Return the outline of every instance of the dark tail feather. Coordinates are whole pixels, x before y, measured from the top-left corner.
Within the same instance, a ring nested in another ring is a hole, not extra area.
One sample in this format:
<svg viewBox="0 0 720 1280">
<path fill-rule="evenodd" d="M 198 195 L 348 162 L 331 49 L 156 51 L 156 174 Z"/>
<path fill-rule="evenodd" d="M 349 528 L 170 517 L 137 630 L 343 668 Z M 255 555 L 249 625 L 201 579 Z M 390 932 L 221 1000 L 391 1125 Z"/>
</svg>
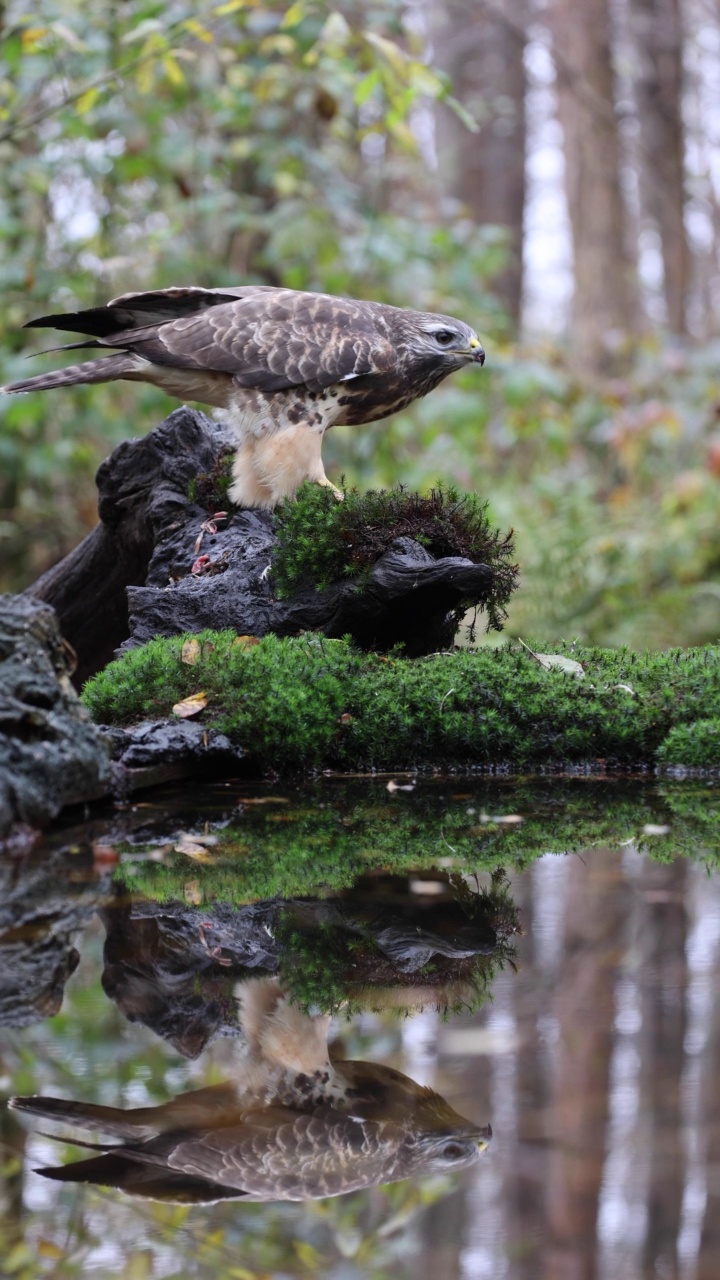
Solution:
<svg viewBox="0 0 720 1280">
<path fill-rule="evenodd" d="M 242 1190 L 223 1186 L 204 1179 L 159 1167 L 151 1167 L 136 1163 L 133 1159 L 119 1152 L 106 1154 L 64 1165 L 39 1168 L 34 1171 L 48 1179 L 69 1183 L 83 1183 L 119 1189 L 128 1194 L 160 1201 L 179 1203 L 205 1203 L 242 1197 Z"/>
<path fill-rule="evenodd" d="M 46 1119 L 73 1125 L 83 1129 L 97 1131 L 127 1140 L 136 1140 L 155 1132 L 155 1126 L 148 1122 L 145 1109 L 139 1109 L 143 1117 L 132 1111 L 127 1112 L 122 1109 L 44 1096 L 11 1097 L 8 1103 L 10 1109 Z"/>
<path fill-rule="evenodd" d="M 138 370 L 138 357 L 122 352 L 116 354 L 53 371 L 0 387 L 0 394 L 12 394 L 53 389 L 66 386 L 107 382 L 127 377 Z"/>
</svg>

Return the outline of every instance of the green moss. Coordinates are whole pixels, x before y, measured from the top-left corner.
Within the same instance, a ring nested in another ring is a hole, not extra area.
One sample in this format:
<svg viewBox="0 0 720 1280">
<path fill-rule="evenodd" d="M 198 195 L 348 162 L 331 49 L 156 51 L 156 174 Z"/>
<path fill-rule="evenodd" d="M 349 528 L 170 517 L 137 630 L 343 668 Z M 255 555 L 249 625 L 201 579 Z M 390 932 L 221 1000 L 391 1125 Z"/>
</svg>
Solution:
<svg viewBox="0 0 720 1280">
<path fill-rule="evenodd" d="M 663 766 L 678 766 L 705 769 L 711 768 L 720 769 L 720 717 L 716 718 L 697 720 L 691 723 L 675 725 L 657 750 L 657 762 Z"/>
<path fill-rule="evenodd" d="M 202 506 L 209 514 L 233 508 L 228 495 L 232 479 L 232 463 L 235 451 L 229 447 L 220 451 L 210 471 L 200 473 L 191 479 L 188 486 L 188 497 L 190 501 Z"/>
<path fill-rule="evenodd" d="M 415 660 L 358 653 L 348 642 L 327 640 L 315 634 L 283 639 L 271 635 L 249 648 L 231 632 L 198 634 L 196 662 L 182 661 L 183 637 L 156 640 L 123 656 L 88 683 L 82 696 L 95 721 L 115 724 L 171 714 L 173 704 L 202 689 L 210 698 L 201 720 L 229 734 L 245 746 L 259 769 L 306 773 L 315 769 L 497 767 L 533 768 L 601 761 L 628 766 L 651 765 L 672 727 L 720 716 L 720 650 L 716 647 L 659 653 L 558 646 L 559 653 L 583 663 L 584 679 L 557 668 L 546 670 L 522 648 L 463 650 Z M 717 747 L 711 735 L 699 740 L 709 744 L 705 767 L 717 766 Z"/>
<path fill-rule="evenodd" d="M 276 511 L 275 526 L 278 543 L 273 559 L 272 580 L 279 598 L 285 598 L 299 588 L 313 585 L 321 589 L 348 576 L 362 579 L 395 539 L 404 535 L 418 540 L 434 557 L 458 556 L 490 566 L 494 575 L 492 590 L 485 605 L 489 628 L 501 631 L 508 601 L 517 584 L 517 567 L 512 561 L 514 550 L 511 532 L 503 535 L 489 524 L 486 504 L 473 494 L 460 495 L 454 488 L 437 487 L 426 497 L 402 489 L 361 493 L 346 489 L 344 502 L 338 502 L 330 490 L 315 484 L 304 484 L 295 500 L 282 502 Z M 458 608 L 458 621 L 467 608 Z"/>
<path fill-rule="evenodd" d="M 157 900 L 184 899 L 187 882 L 192 879 L 204 903 L 223 902 L 239 905 L 260 899 L 297 897 L 349 889 L 363 876 L 379 868 L 394 875 L 439 868 L 465 876 L 507 868 L 522 869 L 546 852 L 569 853 L 592 847 L 618 847 L 631 841 L 657 858 L 667 848 L 670 855 L 720 860 L 720 794 L 713 790 L 690 791 L 687 786 L 665 783 L 660 791 L 644 791 L 633 782 L 608 784 L 555 779 L 541 787 L 527 783 L 510 788 L 498 782 L 469 784 L 481 792 L 477 802 L 465 782 L 455 794 L 436 795 L 429 784 L 417 793 L 389 795 L 381 782 L 369 798 L 368 783 L 315 783 L 305 788 L 300 798 L 272 795 L 267 803 L 247 805 L 231 823 L 223 822 L 216 828 L 211 863 L 191 862 L 184 854 L 167 852 L 161 862 L 148 857 L 154 846 L 150 838 L 145 851 L 141 839 L 118 849 L 124 857 L 115 875 L 125 888 Z M 646 834 L 645 827 L 669 826 L 670 838 Z M 508 812 L 522 815 L 522 822 L 503 821 Z"/>
</svg>

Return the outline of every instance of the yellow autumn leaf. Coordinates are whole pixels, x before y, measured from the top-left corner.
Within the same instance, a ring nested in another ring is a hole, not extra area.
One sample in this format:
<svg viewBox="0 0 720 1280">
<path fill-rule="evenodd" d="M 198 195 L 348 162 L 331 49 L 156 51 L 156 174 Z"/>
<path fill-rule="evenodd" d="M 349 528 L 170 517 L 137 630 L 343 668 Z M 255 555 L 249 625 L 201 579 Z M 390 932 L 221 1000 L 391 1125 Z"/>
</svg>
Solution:
<svg viewBox="0 0 720 1280">
<path fill-rule="evenodd" d="M 238 11 L 247 8 L 255 7 L 257 0 L 227 0 L 227 2 L 214 9 L 214 13 L 219 16 L 224 16 Z"/>
<path fill-rule="evenodd" d="M 180 718 L 187 718 L 196 715 L 206 707 L 210 699 L 210 695 L 202 691 L 188 697 L 177 703 L 172 708 L 173 714 Z"/>
<path fill-rule="evenodd" d="M 100 90 L 96 87 L 90 87 L 76 101 L 76 109 L 79 115 L 83 115 L 90 111 L 100 95 Z"/>
<path fill-rule="evenodd" d="M 174 55 L 170 53 L 165 53 L 162 58 L 162 64 L 168 79 L 176 88 L 185 85 L 185 76 L 179 64 Z"/>
<path fill-rule="evenodd" d="M 43 38 L 48 34 L 49 28 L 45 27 L 28 27 L 23 30 L 21 34 L 21 44 L 24 52 L 34 52 Z"/>
<path fill-rule="evenodd" d="M 247 649 L 258 645 L 260 642 L 259 638 L 251 635 L 242 635 L 235 638 L 232 643 L 232 648 L 237 646 L 243 649 Z"/>
<path fill-rule="evenodd" d="M 201 23 L 197 19 L 189 18 L 182 23 L 182 27 L 202 41 L 206 43 L 212 43 L 214 38 L 212 33 Z"/>
<path fill-rule="evenodd" d="M 190 638 L 183 643 L 181 651 L 181 661 L 186 664 L 191 665 L 195 665 L 199 660 L 201 656 L 202 650 L 200 642 L 194 638 Z"/>
</svg>

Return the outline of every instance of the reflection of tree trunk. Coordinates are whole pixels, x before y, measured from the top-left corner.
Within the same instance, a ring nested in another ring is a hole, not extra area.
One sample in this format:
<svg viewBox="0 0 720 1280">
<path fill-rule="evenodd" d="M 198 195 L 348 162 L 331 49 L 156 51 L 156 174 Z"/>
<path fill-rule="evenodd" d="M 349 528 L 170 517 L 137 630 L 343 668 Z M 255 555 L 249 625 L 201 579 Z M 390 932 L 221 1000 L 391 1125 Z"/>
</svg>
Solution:
<svg viewBox="0 0 720 1280">
<path fill-rule="evenodd" d="M 716 946 L 714 966 L 708 980 L 713 995 L 711 1016 L 703 1064 L 703 1086 L 700 1111 L 701 1140 L 705 1141 L 705 1182 L 707 1195 L 698 1260 L 692 1280 L 717 1280 L 720 1275 L 720 949 Z"/>
<path fill-rule="evenodd" d="M 604 1162 L 609 1103 L 608 1094 L 615 1002 L 615 974 L 622 938 L 626 911 L 620 858 L 606 850 L 595 850 L 572 862 L 568 881 L 563 967 L 555 1009 L 560 1033 L 548 1120 L 548 1137 L 552 1145 L 548 1171 L 547 1193 L 549 1250 L 543 1274 L 556 1280 L 593 1280 L 596 1274 L 596 1230 L 599 1195 Z"/>
<path fill-rule="evenodd" d="M 685 303 L 688 280 L 688 250 L 684 224 L 684 145 L 681 109 L 682 79 L 682 36 L 679 0 L 631 0 L 630 10 L 635 36 L 635 58 L 637 65 L 635 85 L 643 153 L 643 189 L 649 215 L 656 224 L 660 236 L 664 271 L 664 291 L 669 328 L 676 333 L 685 333 Z"/>
<path fill-rule="evenodd" d="M 445 7 L 445 22 L 437 37 L 437 60 L 450 74 L 454 94 L 481 122 L 480 133 L 472 134 L 459 119 L 446 110 L 439 124 L 439 159 L 445 189 L 464 203 L 476 223 L 502 226 L 508 233 L 509 263 L 492 285 L 515 324 L 519 324 L 522 284 L 522 260 L 525 183 L 525 0 L 504 0 L 508 18 L 503 15 L 503 0 L 490 4 L 478 4 L 478 0 L 454 0 Z"/>
<path fill-rule="evenodd" d="M 673 865 L 647 866 L 642 883 L 650 904 L 642 916 L 641 938 L 644 945 L 641 974 L 642 1008 L 641 1050 L 642 1054 L 641 1091 L 647 1126 L 645 1156 L 648 1171 L 647 1223 L 642 1274 L 652 1280 L 659 1275 L 665 1280 L 676 1280 L 678 1273 L 677 1244 L 684 1185 L 681 1102 L 681 1082 L 684 1063 L 687 917 L 685 904 L 686 864 L 679 860 Z"/>
<path fill-rule="evenodd" d="M 422 1273 L 438 1280 L 459 1280 L 461 1273 L 459 1242 L 464 1239 L 467 1217 L 467 1195 L 465 1186 L 459 1185 L 448 1195 L 439 1199 L 427 1209 L 422 1219 L 423 1243 L 422 1248 L 423 1264 Z"/>
<path fill-rule="evenodd" d="M 628 329 L 631 297 L 624 228 L 625 217 L 619 179 L 620 151 L 614 100 L 614 80 L 610 42 L 609 0 L 551 0 L 551 14 L 557 78 L 558 109 L 564 137 L 565 177 L 573 244 L 575 285 L 570 343 L 577 362 L 590 371 L 599 371 L 612 366 L 612 350 L 618 336 Z"/>
<path fill-rule="evenodd" d="M 14 1116 L 3 1106 L 0 1110 L 0 1150 L 4 1172 L 0 1176 L 0 1236 L 6 1255 L 23 1237 L 23 1170 L 27 1133 Z M 2 1263 L 0 1259 L 0 1274 L 2 1274 Z"/>
<path fill-rule="evenodd" d="M 514 1242 L 514 1265 L 513 1280 L 537 1280 L 538 1272 L 537 1246 L 544 1233 L 544 1215 L 543 1192 L 545 1181 L 547 1150 L 543 1132 L 543 1119 L 547 1098 L 547 1079 L 543 1071 L 544 1057 L 538 1034 L 538 1020 L 547 1014 L 549 1001 L 548 984 L 542 980 L 537 970 L 538 960 L 534 943 L 534 887 L 527 874 L 513 881 L 513 892 L 523 924 L 522 967 L 512 988 L 517 1023 L 518 1043 L 516 1058 L 516 1077 L 518 1128 L 516 1149 L 513 1153 L 505 1190 L 508 1238 Z"/>
</svg>

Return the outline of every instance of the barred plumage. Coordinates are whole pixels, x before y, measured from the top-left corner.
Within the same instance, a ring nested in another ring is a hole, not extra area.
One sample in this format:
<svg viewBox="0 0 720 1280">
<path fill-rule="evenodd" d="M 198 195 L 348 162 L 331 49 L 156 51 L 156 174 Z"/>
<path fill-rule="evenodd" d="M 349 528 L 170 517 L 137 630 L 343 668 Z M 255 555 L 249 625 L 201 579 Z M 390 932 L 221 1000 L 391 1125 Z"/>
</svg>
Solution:
<svg viewBox="0 0 720 1280">
<path fill-rule="evenodd" d="M 431 391 L 446 376 L 469 362 L 484 363 L 484 351 L 473 329 L 449 316 L 408 310 L 377 303 L 264 286 L 243 286 L 220 289 L 185 287 L 122 295 L 104 306 L 75 314 L 43 316 L 27 327 L 48 327 L 87 335 L 87 339 L 60 349 L 119 348 L 117 353 L 1 387 L 6 394 L 122 379 L 152 383 L 174 396 L 226 409 L 239 442 L 230 497 L 239 506 L 273 508 L 282 497 L 292 496 L 306 478 L 329 486 L 320 455 L 324 430 L 339 423 L 357 425 L 383 418 Z"/>
</svg>

